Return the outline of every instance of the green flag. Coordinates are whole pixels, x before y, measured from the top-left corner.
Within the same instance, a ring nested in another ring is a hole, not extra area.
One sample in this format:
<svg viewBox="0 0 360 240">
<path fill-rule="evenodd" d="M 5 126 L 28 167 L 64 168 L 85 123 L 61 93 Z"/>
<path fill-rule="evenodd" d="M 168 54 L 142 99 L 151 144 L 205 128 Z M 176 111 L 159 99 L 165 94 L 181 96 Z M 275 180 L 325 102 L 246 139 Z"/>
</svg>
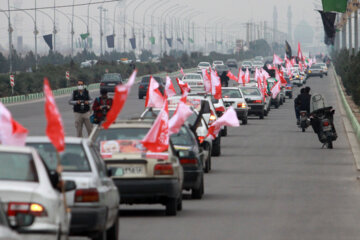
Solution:
<svg viewBox="0 0 360 240">
<path fill-rule="evenodd" d="M 224 43 L 221 41 L 217 41 L 217 44 L 222 45 Z"/>
<path fill-rule="evenodd" d="M 347 4 L 347 0 L 322 0 L 323 10 L 324 12 L 328 12 L 332 11 L 337 12 L 342 12 L 342 13 L 346 12 Z"/>
<path fill-rule="evenodd" d="M 89 37 L 90 34 L 88 33 L 83 33 L 85 34 L 80 34 L 81 39 L 84 40 Z"/>
<path fill-rule="evenodd" d="M 194 40 L 191 38 L 189 38 L 190 43 L 194 43 Z"/>
<path fill-rule="evenodd" d="M 151 36 L 153 37 L 149 37 L 149 39 L 152 45 L 156 44 L 155 43 L 155 37 Z"/>
</svg>

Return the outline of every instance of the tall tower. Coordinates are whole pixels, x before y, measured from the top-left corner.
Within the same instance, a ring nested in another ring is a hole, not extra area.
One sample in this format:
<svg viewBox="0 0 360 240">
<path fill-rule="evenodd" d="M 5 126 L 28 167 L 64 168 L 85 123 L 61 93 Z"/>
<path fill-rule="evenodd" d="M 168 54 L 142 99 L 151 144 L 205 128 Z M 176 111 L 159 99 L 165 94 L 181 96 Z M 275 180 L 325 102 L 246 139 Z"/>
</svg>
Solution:
<svg viewBox="0 0 360 240">
<path fill-rule="evenodd" d="M 291 42 L 292 42 L 292 12 L 290 4 L 288 7 L 288 41 Z"/>
<path fill-rule="evenodd" d="M 277 38 L 276 39 L 278 28 L 278 17 L 277 8 L 278 7 L 274 6 L 273 13 L 273 42 L 276 42 Z"/>
</svg>

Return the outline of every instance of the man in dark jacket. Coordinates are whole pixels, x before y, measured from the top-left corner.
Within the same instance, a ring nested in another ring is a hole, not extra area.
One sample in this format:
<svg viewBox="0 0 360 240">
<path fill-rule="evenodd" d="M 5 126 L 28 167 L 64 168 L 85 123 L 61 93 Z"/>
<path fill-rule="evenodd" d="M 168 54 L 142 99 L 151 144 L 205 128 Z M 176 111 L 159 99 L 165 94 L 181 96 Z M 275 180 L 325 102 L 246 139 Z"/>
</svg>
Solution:
<svg viewBox="0 0 360 240">
<path fill-rule="evenodd" d="M 307 111 L 308 114 L 310 114 L 310 106 L 311 98 L 310 89 L 311 91 L 310 87 L 305 87 L 305 93 L 301 96 L 300 103 L 301 101 L 300 111 Z"/>
<path fill-rule="evenodd" d="M 221 84 L 223 87 L 228 87 L 229 77 L 227 75 L 228 72 L 227 71 L 223 71 L 220 76 Z"/>
<path fill-rule="evenodd" d="M 295 113 L 297 121 L 297 125 L 301 124 L 300 123 L 300 115 L 301 99 L 303 94 L 304 96 L 305 92 L 305 88 L 301 88 L 300 90 L 300 94 L 294 99 L 294 103 Z"/>
<path fill-rule="evenodd" d="M 95 99 L 92 109 L 94 112 L 94 122 L 95 124 L 99 124 L 104 121 L 106 116 L 112 105 L 113 99 L 108 97 L 106 89 L 101 89 L 100 92 L 101 96 Z"/>
<path fill-rule="evenodd" d="M 73 109 L 75 117 L 75 126 L 77 133 L 77 137 L 83 137 L 82 131 L 83 125 L 85 125 L 88 135 L 90 135 L 92 129 L 92 125 L 90 121 L 90 105 L 92 104 L 92 100 L 88 91 L 85 87 L 83 81 L 79 80 L 78 83 L 77 81 L 78 85 L 77 88 L 79 89 L 73 91 L 71 99 L 70 99 L 68 104 L 73 105 Z"/>
</svg>

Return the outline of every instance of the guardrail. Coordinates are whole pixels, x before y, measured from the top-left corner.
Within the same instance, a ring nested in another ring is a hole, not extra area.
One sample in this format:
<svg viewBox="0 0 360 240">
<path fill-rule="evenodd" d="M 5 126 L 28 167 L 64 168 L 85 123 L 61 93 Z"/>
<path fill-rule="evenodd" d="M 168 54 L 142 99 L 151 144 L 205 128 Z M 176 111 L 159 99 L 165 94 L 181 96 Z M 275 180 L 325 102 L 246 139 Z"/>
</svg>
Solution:
<svg viewBox="0 0 360 240">
<path fill-rule="evenodd" d="M 347 101 L 344 93 L 341 86 L 340 81 L 336 72 L 334 66 L 332 66 L 339 94 L 345 110 L 348 117 L 350 121 L 356 136 L 359 141 L 360 141 L 360 125 L 357 119 Z"/>
<path fill-rule="evenodd" d="M 38 92 L 40 93 L 35 93 L 23 95 L 12 96 L 8 97 L 0 98 L 0 103 L 1 101 L 4 105 L 9 104 L 23 102 L 41 99 L 41 98 L 45 98 L 43 92 Z M 77 89 L 76 85 L 75 87 L 64 88 L 53 90 L 54 97 L 55 96 L 68 95 L 72 93 L 73 91 Z M 172 77 L 179 75 L 179 72 L 167 73 L 163 72 L 158 74 L 154 74 L 154 75 L 162 77 L 164 77 L 168 74 L 171 78 Z M 90 90 L 98 89 L 100 87 L 100 83 L 95 83 L 87 86 L 87 89 Z M 184 69 L 184 73 L 192 72 L 197 68 L 193 68 L 191 69 Z M 140 76 L 136 78 L 137 83 L 143 77 L 141 76 Z"/>
</svg>

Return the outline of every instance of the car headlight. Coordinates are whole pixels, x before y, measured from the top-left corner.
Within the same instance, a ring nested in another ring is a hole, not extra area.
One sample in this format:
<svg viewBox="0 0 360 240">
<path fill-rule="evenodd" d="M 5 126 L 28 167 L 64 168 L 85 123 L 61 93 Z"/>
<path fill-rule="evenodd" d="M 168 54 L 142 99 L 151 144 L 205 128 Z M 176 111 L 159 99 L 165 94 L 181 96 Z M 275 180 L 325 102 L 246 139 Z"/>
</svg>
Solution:
<svg viewBox="0 0 360 240">
<path fill-rule="evenodd" d="M 307 71 L 310 73 L 311 73 L 311 70 Z"/>
</svg>

